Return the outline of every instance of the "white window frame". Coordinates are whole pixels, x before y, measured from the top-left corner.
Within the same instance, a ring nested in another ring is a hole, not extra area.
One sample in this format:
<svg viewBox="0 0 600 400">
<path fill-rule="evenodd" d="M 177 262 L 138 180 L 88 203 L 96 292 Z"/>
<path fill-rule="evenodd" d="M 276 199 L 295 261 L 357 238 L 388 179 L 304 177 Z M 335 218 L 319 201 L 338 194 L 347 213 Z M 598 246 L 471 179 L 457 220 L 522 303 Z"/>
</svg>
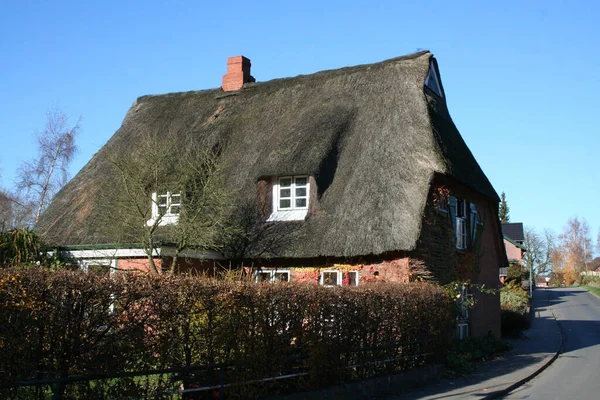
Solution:
<svg viewBox="0 0 600 400">
<path fill-rule="evenodd" d="M 319 280 L 319 285 L 331 287 L 336 286 L 342 286 L 342 272 L 338 270 L 325 270 L 320 273 Z M 333 273 L 337 274 L 336 279 L 336 284 L 334 285 L 326 285 L 324 282 L 324 275 L 327 273 Z"/>
<path fill-rule="evenodd" d="M 466 200 L 456 199 L 456 222 L 455 226 L 456 230 L 456 249 L 467 249 L 467 222 L 466 224 L 467 215 Z M 462 216 L 459 217 L 459 204 L 462 205 Z"/>
<path fill-rule="evenodd" d="M 79 260 L 79 264 L 82 270 L 89 273 L 90 266 L 97 265 L 105 266 L 109 268 L 109 276 L 112 277 L 117 268 L 117 258 L 95 258 L 91 259 Z"/>
<path fill-rule="evenodd" d="M 157 220 L 159 220 L 159 226 L 163 226 L 178 223 L 179 216 L 179 212 L 176 213 L 172 212 L 172 207 L 179 207 L 179 211 L 181 208 L 181 193 L 177 193 L 169 191 L 165 193 L 158 194 L 157 192 L 152 192 L 152 215 L 151 219 L 147 221 L 147 225 L 150 226 L 154 225 Z M 164 196 L 167 200 L 166 205 L 166 211 L 161 217 L 159 209 L 159 198 L 163 198 Z M 174 202 L 172 198 L 176 196 L 180 197 L 179 198 L 179 202 Z"/>
<path fill-rule="evenodd" d="M 460 296 L 458 300 L 458 306 L 459 313 L 456 318 L 457 322 L 457 337 L 460 341 L 469 337 L 469 309 L 468 304 L 472 301 L 472 296 L 469 292 L 469 288 L 463 285 Z"/>
<path fill-rule="evenodd" d="M 287 275 L 287 279 L 286 283 L 291 281 L 291 271 L 288 269 L 284 269 L 266 270 L 262 269 L 264 270 L 259 270 L 255 271 L 254 275 L 255 282 L 257 283 L 261 282 L 259 279 L 260 274 L 269 274 L 269 279 L 265 282 L 274 283 L 282 283 L 278 281 L 275 278 L 277 274 L 283 274 Z"/>
<path fill-rule="evenodd" d="M 360 275 L 358 270 L 354 270 L 352 271 L 347 271 L 346 273 L 348 274 L 349 286 L 353 287 L 358 286 L 359 286 L 360 279 Z M 355 285 L 350 284 L 350 275 L 353 274 L 355 275 Z"/>
<path fill-rule="evenodd" d="M 267 220 L 268 221 L 287 221 L 304 220 L 308 214 L 310 195 L 310 177 L 306 175 L 296 175 L 292 176 L 283 176 L 273 178 L 273 184 L 272 199 L 273 197 L 272 207 L 273 211 Z M 282 188 L 280 184 L 283 179 L 291 179 L 291 184 L 289 187 L 290 193 L 290 197 L 281 197 L 281 189 L 288 189 L 288 187 Z M 284 208 L 280 207 L 280 199 L 290 199 L 290 208 Z M 296 206 L 296 199 L 306 199 L 306 205 L 302 207 Z M 306 191 L 305 196 L 299 196 L 295 193 L 297 189 L 305 189 Z M 306 184 L 298 186 L 296 182 L 299 179 L 306 179 Z"/>
</svg>

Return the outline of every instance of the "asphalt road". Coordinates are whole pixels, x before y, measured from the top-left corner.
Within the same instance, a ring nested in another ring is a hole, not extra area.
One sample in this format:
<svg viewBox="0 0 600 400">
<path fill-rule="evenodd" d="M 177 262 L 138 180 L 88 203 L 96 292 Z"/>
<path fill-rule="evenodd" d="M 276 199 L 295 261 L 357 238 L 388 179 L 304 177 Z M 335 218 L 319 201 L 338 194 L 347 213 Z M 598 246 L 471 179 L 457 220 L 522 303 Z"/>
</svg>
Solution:
<svg viewBox="0 0 600 400">
<path fill-rule="evenodd" d="M 536 378 L 507 395 L 505 399 L 517 399 L 572 400 L 585 399 L 596 400 L 600 399 L 600 298 L 582 289 L 572 288 L 554 288 L 546 289 L 555 315 L 560 322 L 564 332 L 566 340 L 558 359 Z"/>
</svg>

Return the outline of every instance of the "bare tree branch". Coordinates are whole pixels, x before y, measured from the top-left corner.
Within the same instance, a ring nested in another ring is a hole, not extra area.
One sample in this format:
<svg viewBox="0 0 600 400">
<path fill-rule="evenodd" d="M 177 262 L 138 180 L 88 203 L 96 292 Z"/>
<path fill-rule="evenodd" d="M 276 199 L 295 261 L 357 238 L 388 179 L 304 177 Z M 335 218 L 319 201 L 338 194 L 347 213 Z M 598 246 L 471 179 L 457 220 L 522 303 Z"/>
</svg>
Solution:
<svg viewBox="0 0 600 400">
<path fill-rule="evenodd" d="M 22 164 L 17 173 L 17 191 L 25 198 L 35 205 L 32 211 L 34 224 L 38 221 L 40 215 L 50 202 L 52 198 L 66 183 L 68 179 L 68 167 L 73 158 L 76 151 L 75 139 L 81 128 L 79 119 L 75 125 L 70 126 L 68 116 L 57 107 L 47 112 L 45 129 L 36 135 L 38 150 L 37 157 L 33 160 Z"/>
</svg>

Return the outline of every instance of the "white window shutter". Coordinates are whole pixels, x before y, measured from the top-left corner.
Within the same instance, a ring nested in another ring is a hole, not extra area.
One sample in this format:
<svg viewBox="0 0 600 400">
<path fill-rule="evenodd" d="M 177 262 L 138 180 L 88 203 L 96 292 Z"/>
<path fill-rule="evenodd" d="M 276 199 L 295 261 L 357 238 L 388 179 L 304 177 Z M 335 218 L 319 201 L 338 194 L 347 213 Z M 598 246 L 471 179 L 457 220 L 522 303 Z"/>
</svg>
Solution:
<svg viewBox="0 0 600 400">
<path fill-rule="evenodd" d="M 456 245 L 457 239 L 457 228 L 456 224 L 457 204 L 456 198 L 453 196 L 449 196 L 449 212 L 451 223 L 453 235 L 453 241 Z"/>
</svg>

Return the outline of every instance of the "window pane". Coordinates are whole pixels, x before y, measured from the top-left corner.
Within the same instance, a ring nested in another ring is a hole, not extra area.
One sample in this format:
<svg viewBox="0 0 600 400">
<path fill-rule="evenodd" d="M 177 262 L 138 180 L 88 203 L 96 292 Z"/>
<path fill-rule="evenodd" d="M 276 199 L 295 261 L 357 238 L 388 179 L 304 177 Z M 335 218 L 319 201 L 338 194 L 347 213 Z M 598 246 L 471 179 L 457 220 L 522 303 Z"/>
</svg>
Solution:
<svg viewBox="0 0 600 400">
<path fill-rule="evenodd" d="M 307 178 L 305 177 L 300 177 L 295 179 L 296 186 L 306 186 L 307 184 Z"/>
<path fill-rule="evenodd" d="M 282 187 L 290 187 L 292 182 L 292 179 L 290 178 L 283 178 L 279 180 L 279 185 Z"/>
<path fill-rule="evenodd" d="M 282 209 L 286 209 L 291 208 L 291 200 L 287 199 L 288 200 L 280 200 L 279 208 Z"/>
<path fill-rule="evenodd" d="M 110 267 L 106 265 L 91 264 L 89 265 L 88 266 L 88 272 L 95 275 L 102 276 L 109 275 L 110 271 Z"/>
<path fill-rule="evenodd" d="M 354 271 L 352 271 L 348 272 L 349 276 L 348 275 L 349 281 L 349 285 L 352 286 L 357 286 L 358 284 L 358 272 Z"/>
<path fill-rule="evenodd" d="M 296 196 L 299 197 L 306 197 L 307 190 L 305 189 L 307 188 L 296 188 Z"/>
<path fill-rule="evenodd" d="M 457 200 L 457 217 L 465 218 L 465 204 L 464 200 Z"/>
<path fill-rule="evenodd" d="M 176 205 L 172 205 L 170 208 L 170 213 L 173 214 L 179 214 L 180 210 L 180 206 Z"/>
<path fill-rule="evenodd" d="M 173 194 L 171 197 L 171 203 L 174 204 L 180 204 L 181 195 L 179 194 Z"/>
<path fill-rule="evenodd" d="M 456 221 L 456 232 L 457 236 L 456 238 L 457 240 L 456 247 L 460 249 L 463 249 L 467 247 L 466 238 L 466 224 L 464 219 L 457 218 Z"/>
<path fill-rule="evenodd" d="M 288 273 L 284 272 L 279 272 L 274 274 L 274 281 L 277 282 L 287 282 L 289 281 L 288 277 Z"/>
<path fill-rule="evenodd" d="M 260 282 L 269 282 L 270 280 L 271 274 L 268 272 L 261 272 L 257 274 L 257 281 Z"/>
<path fill-rule="evenodd" d="M 305 198 L 303 199 L 296 199 L 295 204 L 296 207 L 302 207 L 302 208 L 306 207 L 306 200 Z"/>
<path fill-rule="evenodd" d="M 158 202 L 159 206 L 166 206 L 167 204 L 167 196 L 165 195 L 162 195 L 158 196 Z"/>
<path fill-rule="evenodd" d="M 281 189 L 280 192 L 280 198 L 287 198 L 291 197 L 291 189 L 287 188 L 289 189 Z"/>
<path fill-rule="evenodd" d="M 324 272 L 323 275 L 323 285 L 330 286 L 337 285 L 337 272 Z"/>
<path fill-rule="evenodd" d="M 159 205 L 158 207 L 160 215 L 161 214 L 165 214 L 167 212 L 167 208 L 166 205 Z"/>
</svg>

